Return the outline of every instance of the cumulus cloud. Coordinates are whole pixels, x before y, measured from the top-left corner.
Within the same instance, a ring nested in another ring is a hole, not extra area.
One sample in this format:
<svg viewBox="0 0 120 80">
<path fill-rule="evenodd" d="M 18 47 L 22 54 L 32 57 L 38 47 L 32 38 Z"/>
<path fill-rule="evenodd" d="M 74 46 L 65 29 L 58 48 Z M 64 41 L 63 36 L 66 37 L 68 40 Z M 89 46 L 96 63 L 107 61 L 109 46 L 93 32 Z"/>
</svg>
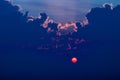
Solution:
<svg viewBox="0 0 120 80">
<path fill-rule="evenodd" d="M 110 3 L 106 3 L 102 5 L 104 6 L 103 7 L 107 9 L 113 9 L 113 4 L 112 3 L 108 4 Z"/>
<path fill-rule="evenodd" d="M 119 38 L 115 35 L 118 35 L 120 28 L 117 26 L 120 26 L 120 16 L 118 15 L 120 15 L 119 11 L 120 13 L 119 9 L 120 11 L 120 7 L 119 5 L 115 7 L 114 8 L 110 2 L 110 4 L 106 3 L 102 6 L 104 7 L 100 7 L 92 8 L 91 10 L 86 16 L 88 20 L 89 24 L 87 26 L 88 29 L 85 29 L 90 32 L 86 32 L 86 34 L 90 34 L 90 36 L 88 36 L 92 39 L 96 39 L 92 37 L 96 37 L 97 40 L 110 40 L 117 39 Z"/>
<path fill-rule="evenodd" d="M 99 7 L 91 9 L 91 10 L 86 16 L 85 20 L 83 21 L 67 22 L 64 24 L 57 22 L 53 21 L 55 20 L 50 19 L 46 13 L 40 13 L 38 17 L 37 18 L 29 16 L 29 12 L 26 12 L 25 14 L 20 11 L 20 7 L 17 5 L 12 4 L 12 2 L 8 1 L 0 1 L 0 12 L 1 10 L 0 17 L 0 33 L 3 34 L 2 37 L 0 44 L 17 44 L 24 44 L 28 46 L 32 45 L 33 46 L 39 46 L 40 50 L 42 45 L 46 49 L 56 48 L 59 49 L 63 49 L 64 46 L 64 49 L 79 49 L 82 42 L 81 41 L 83 41 L 83 37 L 89 36 L 89 37 L 93 36 L 94 37 L 99 37 L 103 36 L 105 37 L 110 35 L 107 35 L 112 33 L 112 35 L 113 35 L 112 31 L 114 31 L 114 36 L 117 31 L 119 34 L 119 27 L 117 26 L 120 26 L 120 6 L 112 7 L 112 4 L 104 4 L 103 7 Z M 94 39 L 93 37 L 92 39 Z M 85 29 L 87 30 L 84 30 Z M 102 34 L 104 35 L 101 35 Z M 82 40 L 81 39 L 82 37 Z"/>
<path fill-rule="evenodd" d="M 74 23 L 67 23 L 64 25 L 63 26 L 60 22 L 58 25 L 59 30 L 64 30 L 68 33 L 76 32 L 77 28 L 76 24 Z"/>
</svg>

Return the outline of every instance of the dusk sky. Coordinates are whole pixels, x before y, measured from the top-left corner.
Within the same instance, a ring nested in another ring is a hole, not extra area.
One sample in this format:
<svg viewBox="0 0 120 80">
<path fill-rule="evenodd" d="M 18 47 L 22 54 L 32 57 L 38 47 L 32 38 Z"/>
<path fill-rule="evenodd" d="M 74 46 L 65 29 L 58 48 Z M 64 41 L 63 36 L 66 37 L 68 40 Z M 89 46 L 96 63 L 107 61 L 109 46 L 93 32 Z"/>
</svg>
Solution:
<svg viewBox="0 0 120 80">
<path fill-rule="evenodd" d="M 64 22 L 62 23 L 69 21 L 83 20 L 85 15 L 86 15 L 91 8 L 95 7 L 102 6 L 102 4 L 107 3 L 113 3 L 113 5 L 115 5 L 119 3 L 120 3 L 120 1 L 118 0 L 13 0 L 14 3 L 19 4 L 22 6 L 24 12 L 25 11 L 30 11 L 30 14 L 34 16 L 39 16 L 37 15 L 41 12 L 44 12 L 48 14 L 48 17 L 49 15 L 51 19 L 53 19 L 58 22 Z"/>
<path fill-rule="evenodd" d="M 120 0 L 0 0 L 0 80 L 120 80 Z M 113 5 L 112 7 L 111 2 Z M 22 6 L 22 11 L 21 9 Z"/>
</svg>

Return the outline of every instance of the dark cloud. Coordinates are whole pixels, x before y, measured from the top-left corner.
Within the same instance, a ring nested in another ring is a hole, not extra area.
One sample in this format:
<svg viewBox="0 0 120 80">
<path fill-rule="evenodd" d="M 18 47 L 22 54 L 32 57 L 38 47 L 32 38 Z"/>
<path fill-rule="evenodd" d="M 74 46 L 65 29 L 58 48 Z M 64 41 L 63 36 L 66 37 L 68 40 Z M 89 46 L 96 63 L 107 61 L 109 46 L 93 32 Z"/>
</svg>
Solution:
<svg viewBox="0 0 120 80">
<path fill-rule="evenodd" d="M 78 32 L 79 30 L 80 24 L 76 26 L 76 23 L 72 22 L 67 23 L 64 25 L 60 24 L 62 23 L 57 23 L 52 20 L 50 20 L 46 13 L 40 13 L 40 14 L 37 18 L 31 17 L 30 18 L 28 10 L 25 14 L 20 11 L 21 7 L 17 5 L 12 4 L 12 2 L 8 1 L 1 1 L 1 5 L 0 9 L 1 13 L 0 12 L 1 31 L 2 37 L 1 44 L 22 46 L 22 45 L 29 46 L 29 45 L 34 46 L 44 46 L 44 48 L 53 49 L 53 48 L 57 49 L 56 48 L 55 46 L 59 46 L 62 44 L 58 45 L 58 43 L 56 42 L 52 42 L 54 37 L 55 40 L 57 37 L 61 36 L 62 39 L 60 39 L 59 42 L 62 40 L 62 42 L 67 42 L 63 44 L 63 46 L 65 45 L 67 50 L 67 48 L 68 46 L 73 44 L 71 44 L 67 43 L 69 37 L 67 37 L 65 38 L 64 34 L 71 36 L 72 36 L 73 33 L 77 31 L 77 26 L 79 26 L 78 28 Z M 60 48 L 62 49 L 63 47 L 61 46 Z M 78 34 L 75 36 L 79 36 Z M 72 40 L 75 41 L 75 40 L 76 39 Z"/>
<path fill-rule="evenodd" d="M 104 64 L 108 64 L 105 66 L 109 66 L 113 65 L 109 71 L 115 71 L 115 69 L 112 69 L 116 67 L 114 66 L 120 66 L 119 62 L 118 61 L 120 60 L 118 56 L 120 56 L 120 54 L 118 53 L 120 53 L 119 49 L 120 45 L 120 36 L 119 38 L 120 34 L 120 5 L 116 6 L 117 7 L 112 7 L 111 4 L 106 4 L 102 7 L 100 7 L 92 8 L 91 10 L 86 16 L 88 20 L 89 24 L 84 28 L 86 28 L 84 34 L 86 35 L 84 35 L 88 41 L 88 50 L 87 48 L 88 53 L 91 53 L 88 55 L 100 56 L 96 58 L 100 58 L 101 55 L 101 60 L 105 60 L 107 62 L 101 62 Z M 110 62 L 111 60 L 111 63 L 106 63 L 109 62 Z"/>
<path fill-rule="evenodd" d="M 85 32 L 89 34 L 89 33 L 92 35 L 90 36 L 97 37 L 97 39 L 102 39 L 100 40 L 105 39 L 109 39 L 109 38 L 113 40 L 113 39 L 117 38 L 115 39 L 119 38 L 118 36 L 120 28 L 119 29 L 120 23 L 119 25 L 120 21 L 120 17 L 119 14 L 120 16 L 119 12 L 120 8 L 119 5 L 113 8 L 111 4 L 104 4 L 103 7 L 99 7 L 93 8 L 91 9 L 90 14 L 89 12 L 86 16 L 88 20 L 89 24 L 89 25 L 86 26 L 89 27 L 90 30 L 89 31 L 91 32 Z"/>
<path fill-rule="evenodd" d="M 1 39 L 0 43 L 4 45 L 6 44 L 7 45 L 11 45 L 30 44 L 31 41 L 33 43 L 34 40 L 38 40 L 40 35 L 40 34 L 44 32 L 44 28 L 41 26 L 45 21 L 47 19 L 47 15 L 44 13 L 40 13 L 40 19 L 39 17 L 37 18 L 29 17 L 28 14 L 30 12 L 26 12 L 25 14 L 21 12 L 20 11 L 21 7 L 20 7 L 17 5 L 12 4 L 12 2 L 8 1 L 4 1 L 4 0 L 0 2 L 0 24 L 1 28 L 0 26 Z"/>
<path fill-rule="evenodd" d="M 86 15 L 86 19 L 82 22 L 70 22 L 63 25 L 61 23 L 57 23 L 52 20 L 50 20 L 46 13 L 40 13 L 40 14 L 37 18 L 31 17 L 29 16 L 29 12 L 24 13 L 20 12 L 21 7 L 20 7 L 17 5 L 12 4 L 12 2 L 3 0 L 0 4 L 0 12 L 1 10 L 0 17 L 1 32 L 3 39 L 1 42 L 1 44 L 5 43 L 5 44 L 9 43 L 7 44 L 22 44 L 27 45 L 29 44 L 38 46 L 43 45 L 42 42 L 48 49 L 53 48 L 50 46 L 55 46 L 57 45 L 56 41 L 54 44 L 56 45 L 54 45 L 51 43 L 53 39 L 57 39 L 57 37 L 61 36 L 61 38 L 65 38 L 62 40 L 67 43 L 64 43 L 64 45 L 67 45 L 68 48 L 71 45 L 75 45 L 75 41 L 77 39 L 81 40 L 79 39 L 86 37 L 91 34 L 91 36 L 88 36 L 92 39 L 94 39 L 94 37 L 98 37 L 95 39 L 105 39 L 105 38 L 115 34 L 117 29 L 118 32 L 119 20 L 119 6 L 117 6 L 113 8 L 112 5 L 113 4 L 104 4 L 103 7 L 100 7 L 92 8 L 90 12 Z M 72 44 L 68 43 L 69 41 L 69 38 L 73 38 L 73 43 Z M 63 36 L 66 34 L 67 37 Z M 58 40 L 61 41 L 61 40 L 62 39 Z M 7 42 L 7 43 L 5 42 L 6 40 Z M 66 42 L 67 40 L 68 42 Z M 95 26 L 97 27 L 94 27 Z M 100 32 L 101 31 L 103 32 Z"/>
</svg>

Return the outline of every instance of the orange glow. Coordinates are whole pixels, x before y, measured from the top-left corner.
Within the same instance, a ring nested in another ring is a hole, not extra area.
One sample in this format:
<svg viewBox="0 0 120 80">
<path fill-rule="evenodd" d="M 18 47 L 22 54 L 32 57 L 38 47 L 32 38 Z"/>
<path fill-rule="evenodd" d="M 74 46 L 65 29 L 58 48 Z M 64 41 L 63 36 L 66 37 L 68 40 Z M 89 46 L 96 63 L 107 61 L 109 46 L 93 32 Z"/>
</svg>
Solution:
<svg viewBox="0 0 120 80">
<path fill-rule="evenodd" d="M 77 62 L 77 58 L 75 57 L 74 57 L 71 59 L 72 63 L 76 63 Z"/>
</svg>

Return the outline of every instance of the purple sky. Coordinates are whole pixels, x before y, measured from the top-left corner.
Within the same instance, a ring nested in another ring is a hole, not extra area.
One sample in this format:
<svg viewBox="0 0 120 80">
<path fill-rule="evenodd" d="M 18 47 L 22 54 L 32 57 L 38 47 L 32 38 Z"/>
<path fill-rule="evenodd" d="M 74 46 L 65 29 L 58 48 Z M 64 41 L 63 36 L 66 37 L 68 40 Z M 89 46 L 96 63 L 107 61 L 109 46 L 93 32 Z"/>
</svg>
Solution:
<svg viewBox="0 0 120 80">
<path fill-rule="evenodd" d="M 61 22 L 65 23 L 64 22 L 83 20 L 86 13 L 88 13 L 89 10 L 94 7 L 100 6 L 104 3 L 113 3 L 115 5 L 119 3 L 120 3 L 120 1 L 118 0 L 99 0 L 101 1 L 93 0 L 13 0 L 14 3 L 19 4 L 22 6 L 23 10 L 24 11 L 28 11 L 26 10 L 30 11 L 30 15 L 35 16 L 36 16 L 41 12 L 46 12 L 50 17 L 50 18 L 55 20 L 56 21 Z"/>
</svg>

